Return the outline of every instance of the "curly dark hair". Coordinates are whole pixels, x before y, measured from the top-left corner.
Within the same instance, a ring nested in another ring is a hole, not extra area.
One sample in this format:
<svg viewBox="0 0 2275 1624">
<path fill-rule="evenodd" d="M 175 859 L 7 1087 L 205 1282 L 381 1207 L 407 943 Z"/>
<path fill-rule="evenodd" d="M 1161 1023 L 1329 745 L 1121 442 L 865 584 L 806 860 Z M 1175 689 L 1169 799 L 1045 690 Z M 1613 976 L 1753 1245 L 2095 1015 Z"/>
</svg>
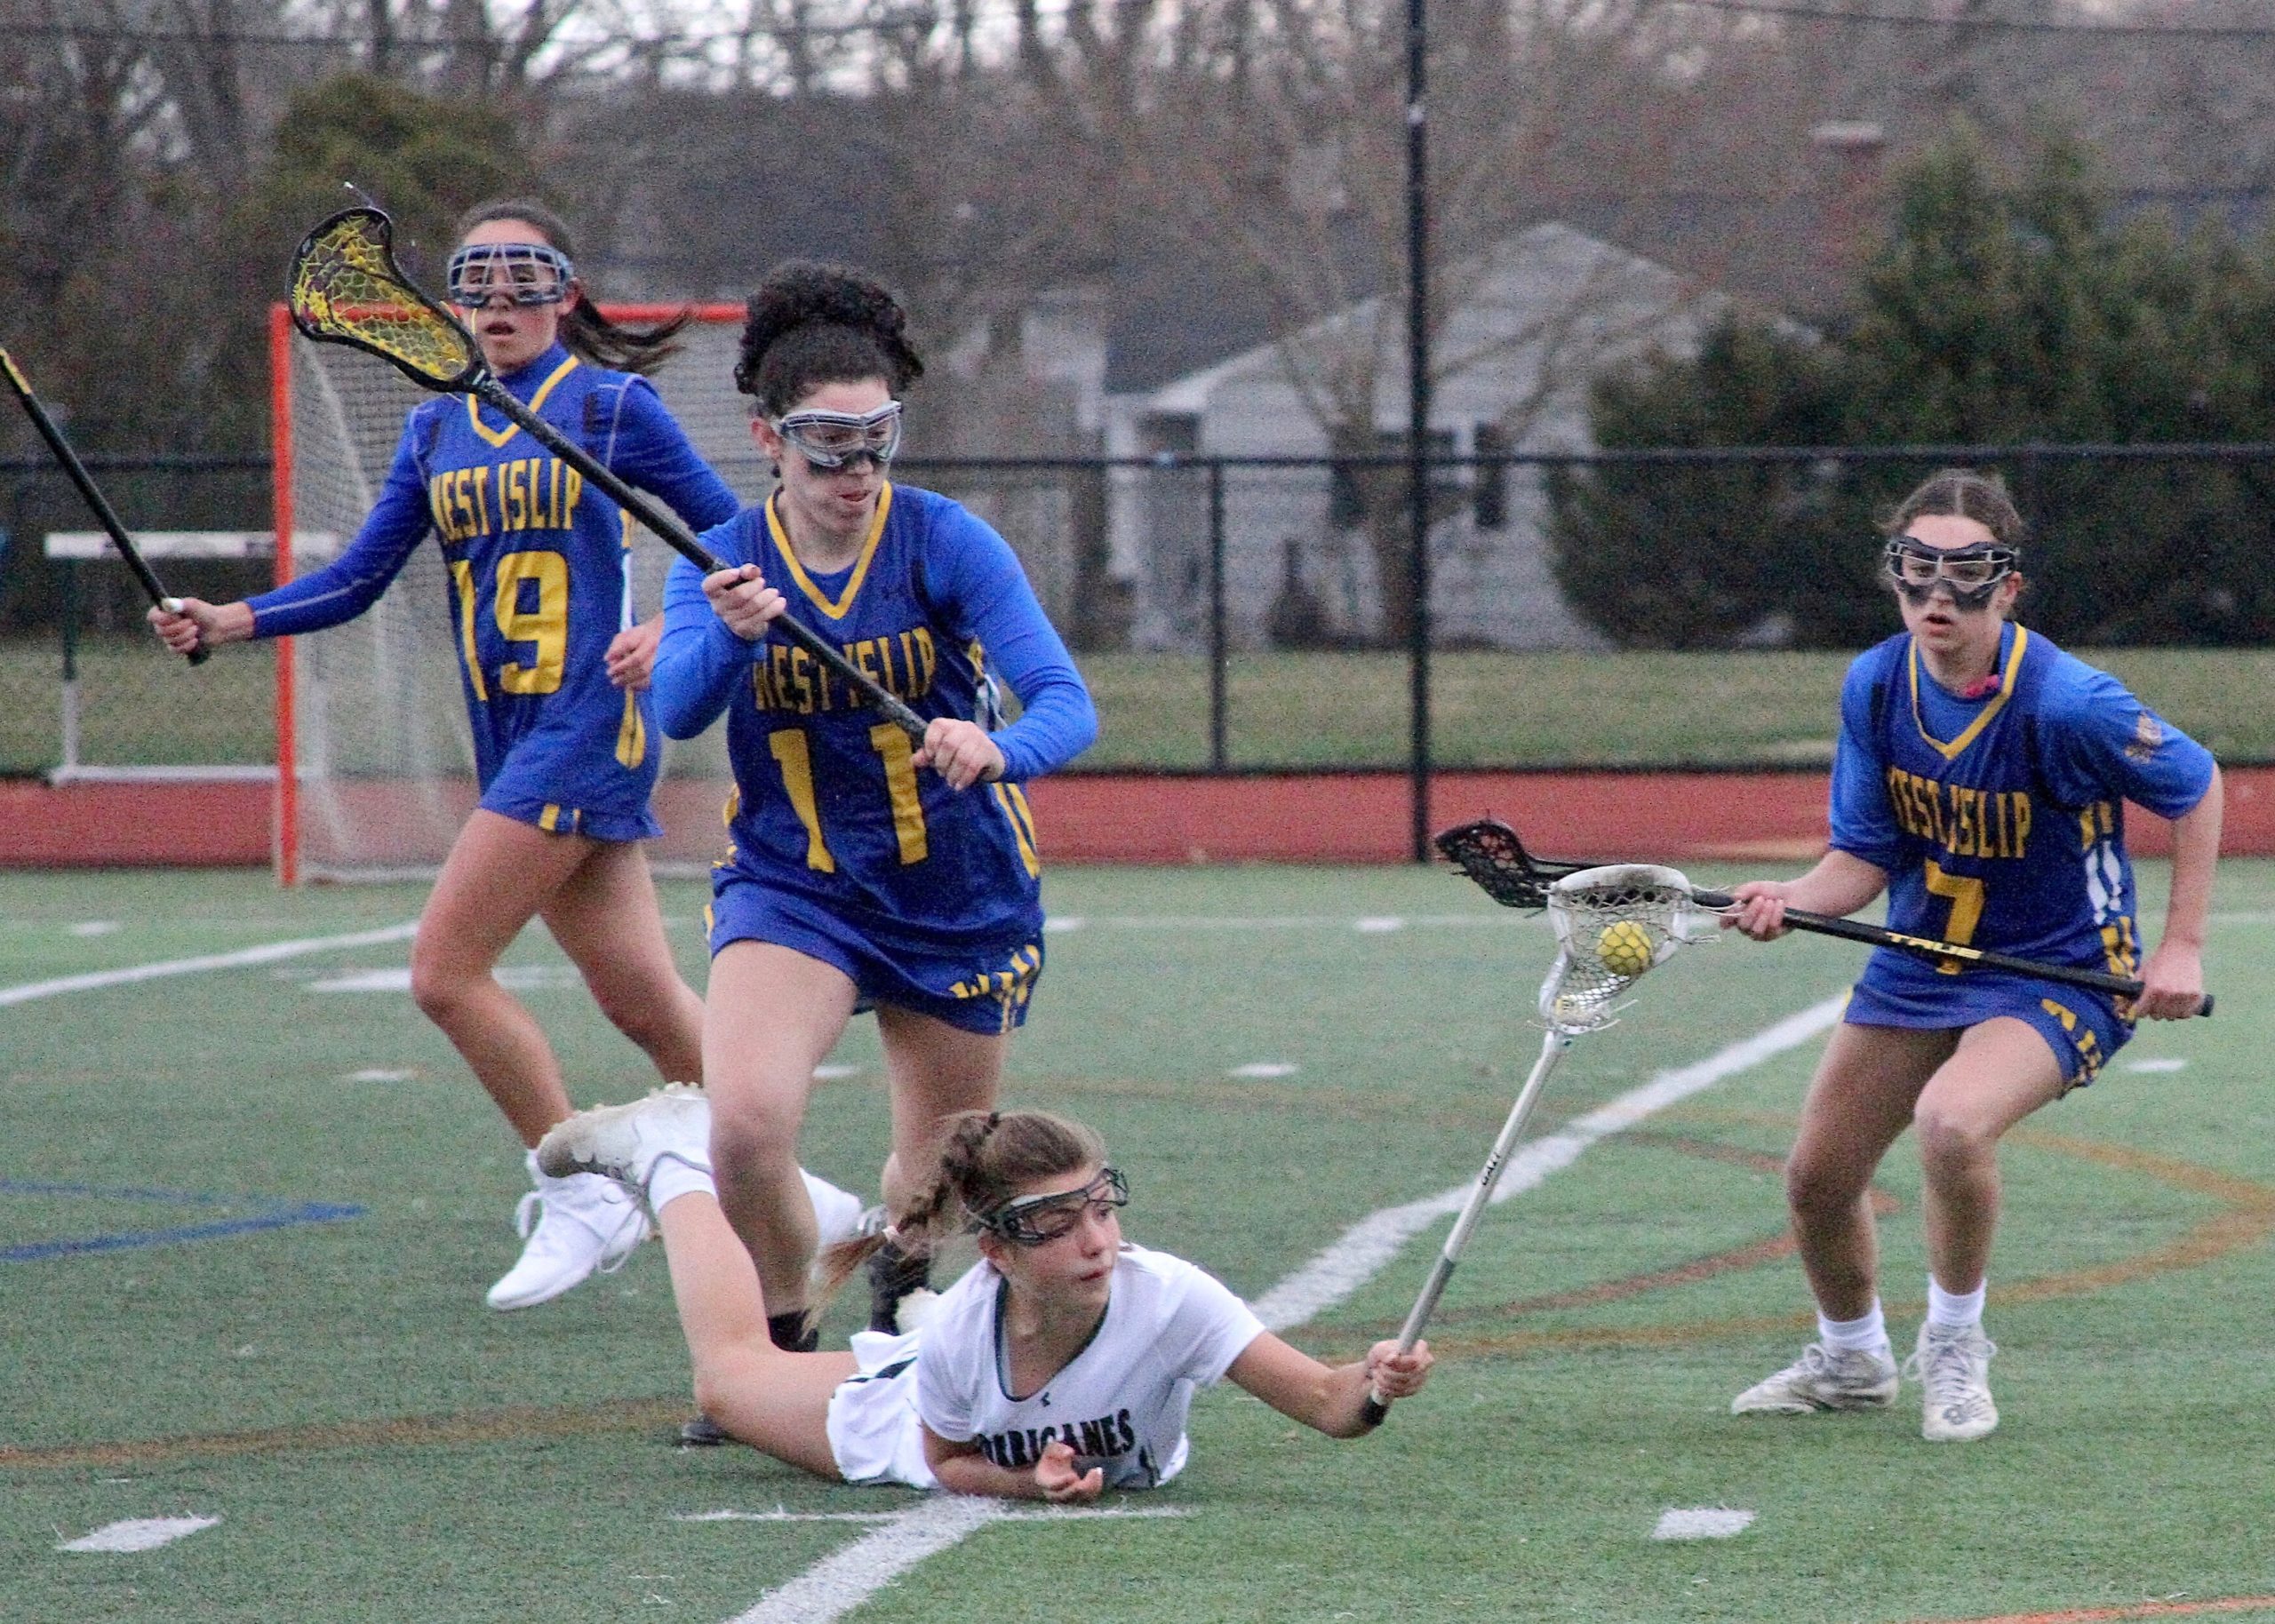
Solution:
<svg viewBox="0 0 2275 1624">
<path fill-rule="evenodd" d="M 753 396 L 759 412 L 778 418 L 818 385 L 882 378 L 896 396 L 923 373 L 923 363 L 906 335 L 906 313 L 892 294 L 875 280 L 851 267 L 808 260 L 791 260 L 776 267 L 750 297 L 734 378 L 738 391 Z"/>
<path fill-rule="evenodd" d="M 561 342 L 587 362 L 607 369 L 645 375 L 653 371 L 680 348 L 677 336 L 694 318 L 691 309 L 655 326 L 632 330 L 603 315 L 580 271 L 578 278 L 585 296 L 562 317 Z M 475 204 L 459 218 L 455 235 L 459 242 L 478 225 L 500 220 L 519 221 L 534 227 L 545 242 L 574 262 L 578 254 L 563 220 L 547 206 L 528 198 L 499 198 Z"/>
</svg>

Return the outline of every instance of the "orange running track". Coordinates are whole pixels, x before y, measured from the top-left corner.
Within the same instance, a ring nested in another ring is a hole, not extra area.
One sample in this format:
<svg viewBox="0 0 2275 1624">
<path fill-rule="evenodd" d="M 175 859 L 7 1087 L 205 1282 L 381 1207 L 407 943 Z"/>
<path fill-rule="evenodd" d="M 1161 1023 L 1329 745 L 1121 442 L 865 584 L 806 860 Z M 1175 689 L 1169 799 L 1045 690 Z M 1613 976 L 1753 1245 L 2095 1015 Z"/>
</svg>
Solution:
<svg viewBox="0 0 2275 1624">
<path fill-rule="evenodd" d="M 1225 776 L 1071 772 L 1029 786 L 1047 859 L 1060 863 L 1182 864 L 1212 862 L 1394 863 L 1409 854 L 1409 779 L 1399 771 Z M 1435 777 L 1429 824 L 1433 830 L 1491 812 L 1515 825 L 1544 856 L 1760 863 L 1776 870 L 1810 859 L 1824 843 L 1825 780 L 1823 772 L 1448 772 Z M 273 789 L 259 783 L 86 783 L 53 786 L 36 779 L 0 780 L 0 867 L 268 865 L 272 857 Z M 2275 766 L 2227 768 L 2226 853 L 2275 856 Z M 714 834 L 724 786 L 698 782 L 665 785 L 658 807 L 668 824 Z M 2135 807 L 2128 811 L 2129 846 L 2139 856 L 2169 852 L 2168 824 Z"/>
</svg>

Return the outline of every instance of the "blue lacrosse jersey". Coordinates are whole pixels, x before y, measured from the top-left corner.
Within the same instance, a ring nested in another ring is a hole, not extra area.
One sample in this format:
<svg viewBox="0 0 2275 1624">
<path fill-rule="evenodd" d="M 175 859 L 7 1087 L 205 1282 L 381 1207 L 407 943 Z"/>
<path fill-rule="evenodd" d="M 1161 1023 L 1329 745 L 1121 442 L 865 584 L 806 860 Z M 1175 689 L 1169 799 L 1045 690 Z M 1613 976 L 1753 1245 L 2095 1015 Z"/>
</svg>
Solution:
<svg viewBox="0 0 2275 1624">
<path fill-rule="evenodd" d="M 1063 643 L 1050 626 L 1008 544 L 978 516 L 936 492 L 887 483 L 871 531 L 853 564 L 835 573 L 810 573 L 792 552 L 773 504 L 748 510 L 702 538 L 728 564 L 752 562 L 786 596 L 788 611 L 924 718 L 960 718 L 998 728 L 998 671 L 1026 707 L 1018 721 L 994 734 L 1007 761 L 1003 778 L 956 792 L 936 771 L 913 764 L 914 744 L 902 729 L 778 631 L 746 643 L 715 617 L 692 564 L 675 563 L 666 590 L 667 632 L 656 673 L 661 718 L 670 735 L 688 737 L 724 711 L 737 790 L 726 813 L 733 846 L 721 867 L 850 924 L 866 939 L 987 959 L 984 948 L 1040 942 L 1039 862 L 1034 824 L 1020 782 L 1068 761 L 1096 736 L 1095 711 Z"/>
<path fill-rule="evenodd" d="M 2125 799 L 2169 818 L 2188 813 L 2208 790 L 2215 768 L 2209 752 L 2143 705 L 2122 684 L 2019 625 L 2003 630 L 1995 693 L 1963 700 L 1933 681 L 1908 633 L 1877 646 L 1854 662 L 1842 687 L 1840 736 L 1832 787 L 1832 843 L 1888 873 L 1888 925 L 1896 930 L 2041 960 L 2134 976 L 2140 959 L 2134 877 L 2123 839 Z M 1881 989 L 1919 1008 L 1923 993 L 1950 1009 L 1953 1026 L 2006 1012 L 1993 994 L 2016 979 L 1880 949 L 1870 959 L 1859 990 Z"/>
<path fill-rule="evenodd" d="M 661 833 L 648 804 L 661 760 L 648 696 L 612 686 L 604 664 L 609 642 L 632 622 L 630 515 L 516 425 L 467 396 L 438 396 L 411 411 L 385 490 L 357 538 L 331 566 L 252 601 L 257 635 L 292 634 L 341 622 L 369 607 L 427 533 L 438 537 L 448 572 L 451 620 L 484 808 L 547 830 L 622 841 Z M 698 456 L 645 379 L 587 365 L 558 345 L 501 381 L 515 396 L 631 483 L 655 493 L 698 529 L 735 513 L 737 498 Z"/>
</svg>

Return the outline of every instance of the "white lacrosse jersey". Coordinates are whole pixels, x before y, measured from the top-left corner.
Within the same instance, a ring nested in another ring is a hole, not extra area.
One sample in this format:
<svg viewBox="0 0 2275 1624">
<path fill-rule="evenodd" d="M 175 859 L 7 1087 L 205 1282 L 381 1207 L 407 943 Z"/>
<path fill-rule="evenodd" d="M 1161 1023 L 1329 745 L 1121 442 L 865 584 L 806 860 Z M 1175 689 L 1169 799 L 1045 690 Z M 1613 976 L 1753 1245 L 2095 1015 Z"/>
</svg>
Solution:
<svg viewBox="0 0 2275 1624">
<path fill-rule="evenodd" d="M 1234 1294 L 1199 1267 L 1165 1253 L 1125 1245 L 1115 1265 L 1108 1306 L 1094 1337 L 1067 1365 L 1032 1394 L 1014 1397 L 1010 1388 L 1002 1325 L 1007 1283 L 984 1259 L 945 1294 L 919 1333 L 915 1409 L 923 1424 L 951 1443 L 974 1442 L 994 1464 L 1015 1469 L 1031 1469 L 1050 1442 L 1062 1439 L 1076 1452 L 1078 1473 L 1102 1467 L 1107 1488 L 1144 1488 L 1168 1482 L 1182 1469 L 1187 1458 L 1186 1419 L 1194 1389 L 1214 1384 L 1265 1326 Z"/>
</svg>

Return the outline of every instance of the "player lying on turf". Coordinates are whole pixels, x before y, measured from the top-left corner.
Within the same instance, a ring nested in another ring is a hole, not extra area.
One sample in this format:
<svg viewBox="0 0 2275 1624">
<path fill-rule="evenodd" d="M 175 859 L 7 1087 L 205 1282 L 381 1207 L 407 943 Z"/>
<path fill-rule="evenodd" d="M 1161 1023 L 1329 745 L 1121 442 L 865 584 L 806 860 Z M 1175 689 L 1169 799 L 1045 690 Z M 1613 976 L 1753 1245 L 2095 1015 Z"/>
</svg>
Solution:
<svg viewBox="0 0 2275 1624">
<path fill-rule="evenodd" d="M 829 1478 L 1071 1502 L 1092 1501 L 1106 1488 L 1147 1488 L 1174 1477 L 1187 1461 L 1185 1421 L 1193 1390 L 1225 1377 L 1287 1415 L 1335 1437 L 1361 1437 L 1369 1387 L 1387 1400 L 1418 1392 L 1433 1361 L 1425 1342 L 1401 1356 L 1392 1341 L 1377 1343 L 1362 1361 L 1330 1367 L 1281 1341 L 1227 1288 L 1192 1263 L 1123 1242 L 1117 1216 L 1128 1190 L 1093 1130 L 1039 1111 L 965 1112 L 952 1120 L 938 1186 L 900 1225 L 900 1243 L 921 1255 L 952 1232 L 976 1228 L 982 1259 L 932 1305 L 921 1327 L 901 1334 L 861 1332 L 850 1352 L 792 1352 L 775 1345 L 754 1265 L 719 1207 L 711 1174 L 709 1105 L 701 1090 L 676 1086 L 628 1105 L 580 1113 L 548 1134 L 539 1154 L 547 1168 L 602 1172 L 641 1197 L 662 1233 L 700 1408 L 736 1438 Z M 859 1264 L 858 1242 L 840 1257 L 840 1278 Z"/>
<path fill-rule="evenodd" d="M 2194 1015 L 2204 993 L 2200 953 L 2221 830 L 2221 776 L 2208 752 L 2143 707 L 2120 683 L 2015 624 L 2022 521 L 1995 478 L 1944 470 L 1912 493 L 1890 522 L 1884 555 L 1906 629 L 1853 664 L 1845 682 L 1831 801 L 1832 849 L 1802 878 L 1738 886 L 1735 926 L 1759 940 L 1780 935 L 1786 907 L 1847 916 L 1887 890 L 1893 929 L 2141 979 L 2146 991 L 2128 1011 L 2106 994 L 1880 949 L 1870 959 L 1813 1079 L 1787 1169 L 1787 1200 L 1818 1315 L 1819 1338 L 1797 1362 L 1736 1397 L 1734 1411 L 1792 1413 L 1887 1405 L 1900 1381 L 1876 1290 L 1876 1238 L 1867 1188 L 1881 1157 L 1907 1126 L 1917 1126 L 1924 1177 L 1929 1304 L 1911 1366 L 1923 1383 L 1926 1438 L 1977 1439 L 1998 1425 L 1986 1373 L 1994 1348 L 1981 1328 L 1987 1262 L 2000 1205 L 1997 1146 L 2003 1134 L 2040 1107 L 2088 1082 L 2140 1020 Z M 2121 823 L 2126 799 L 2176 821 L 2171 894 L 2159 944 L 2136 969 L 2135 895 Z"/>
</svg>

